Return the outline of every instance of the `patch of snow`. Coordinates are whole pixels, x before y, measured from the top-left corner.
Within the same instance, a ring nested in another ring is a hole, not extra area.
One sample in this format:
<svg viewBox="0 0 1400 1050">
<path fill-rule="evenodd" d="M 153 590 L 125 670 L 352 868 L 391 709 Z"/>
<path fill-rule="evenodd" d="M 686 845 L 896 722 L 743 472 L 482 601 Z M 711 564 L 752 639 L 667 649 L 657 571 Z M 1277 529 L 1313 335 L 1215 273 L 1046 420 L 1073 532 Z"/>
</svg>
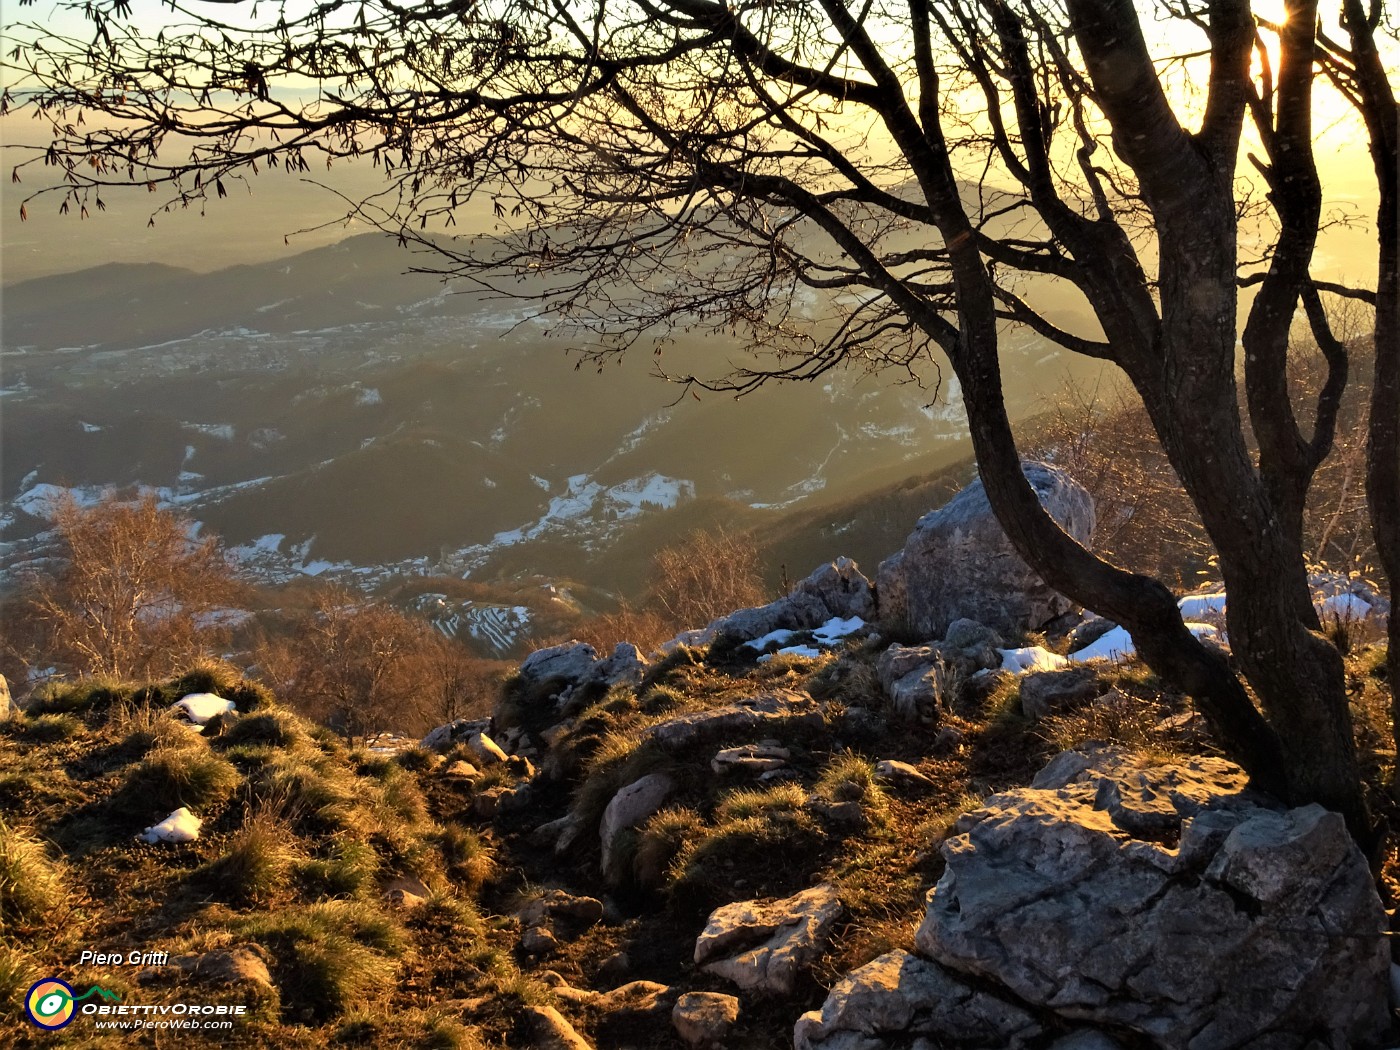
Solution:
<svg viewBox="0 0 1400 1050">
<path fill-rule="evenodd" d="M 53 520 L 58 508 L 65 500 L 71 498 L 79 507 L 90 507 L 100 503 L 111 491 L 97 486 L 69 487 L 40 483 L 23 493 L 14 500 L 14 507 L 34 517 Z"/>
<path fill-rule="evenodd" d="M 1323 598 L 1315 603 L 1320 616 L 1334 616 L 1342 620 L 1358 620 L 1366 618 L 1372 611 L 1372 605 L 1353 593 L 1344 593 Z"/>
<path fill-rule="evenodd" d="M 176 843 L 190 842 L 198 839 L 203 820 L 194 816 L 188 808 L 180 807 L 159 823 L 146 829 L 140 837 L 148 843 L 154 844 L 162 841 Z"/>
<path fill-rule="evenodd" d="M 784 629 L 777 629 L 758 638 L 752 639 L 742 644 L 759 652 L 765 649 L 771 644 L 783 644 L 790 640 L 797 632 Z"/>
<path fill-rule="evenodd" d="M 488 477 L 483 479 L 483 486 L 489 489 L 494 489 L 498 487 L 496 482 L 492 479 Z"/>
<path fill-rule="evenodd" d="M 618 514 L 638 513 L 650 506 L 671 509 L 683 500 L 689 500 L 695 498 L 695 483 L 688 480 L 670 478 L 656 473 L 652 473 L 642 477 L 631 479 L 606 490 L 606 498 L 622 507 Z M 571 487 L 575 479 L 570 479 Z"/>
<path fill-rule="evenodd" d="M 285 538 L 285 534 L 273 533 L 275 534 L 266 534 L 258 538 L 252 545 L 252 549 L 257 550 L 271 552 L 277 552 Z"/>
<path fill-rule="evenodd" d="M 1102 659 L 1119 661 L 1135 654 L 1135 646 L 1126 628 L 1116 627 L 1088 646 L 1069 654 L 1069 662 L 1078 663 Z M 1220 632 L 1215 626 L 1204 623 L 1187 621 L 1185 625 L 1197 639 L 1208 639 L 1219 640 Z"/>
<path fill-rule="evenodd" d="M 360 406 L 368 406 L 377 405 L 382 403 L 382 396 L 378 388 L 363 388 L 359 390 L 356 399 L 356 404 Z"/>
<path fill-rule="evenodd" d="M 227 441 L 232 441 L 235 435 L 235 427 L 230 424 L 217 424 L 183 423 L 184 428 L 195 431 L 208 436 Z"/>
<path fill-rule="evenodd" d="M 543 490 L 547 492 L 550 490 L 551 486 L 548 481 L 538 476 L 531 474 L 530 477 L 531 481 Z"/>
<path fill-rule="evenodd" d="M 833 644 L 838 640 L 854 633 L 865 626 L 865 621 L 859 617 L 854 616 L 846 619 L 837 617 L 829 620 L 813 632 L 814 637 L 820 642 L 827 644 Z"/>
<path fill-rule="evenodd" d="M 806 645 L 799 645 L 780 649 L 775 654 L 767 654 L 758 658 L 758 662 L 763 663 L 770 661 L 775 656 L 788 655 L 810 659 L 822 656 L 822 650 Z"/>
<path fill-rule="evenodd" d="M 1205 616 L 1222 616 L 1226 613 L 1227 596 L 1224 590 L 1220 592 L 1183 597 L 1178 603 L 1183 619 L 1198 619 Z"/>
<path fill-rule="evenodd" d="M 102 426 L 90 424 L 90 423 L 80 421 L 80 425 L 83 431 L 87 433 L 99 433 L 104 429 Z"/>
<path fill-rule="evenodd" d="M 171 707 L 180 709 L 196 724 L 203 725 L 216 716 L 236 710 L 235 704 L 213 693 L 189 693 Z"/>
<path fill-rule="evenodd" d="M 1016 674 L 1055 670 L 1066 667 L 1070 663 L 1067 659 L 1040 646 L 1032 646 L 1013 649 L 998 649 L 1002 659 L 1001 669 Z"/>
</svg>

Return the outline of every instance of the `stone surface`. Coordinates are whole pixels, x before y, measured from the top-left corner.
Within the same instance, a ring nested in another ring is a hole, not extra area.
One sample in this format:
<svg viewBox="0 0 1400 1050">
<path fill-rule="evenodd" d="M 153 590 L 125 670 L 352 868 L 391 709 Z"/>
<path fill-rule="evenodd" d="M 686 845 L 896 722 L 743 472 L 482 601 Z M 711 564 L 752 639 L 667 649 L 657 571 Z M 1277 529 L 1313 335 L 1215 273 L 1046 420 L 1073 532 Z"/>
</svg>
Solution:
<svg viewBox="0 0 1400 1050">
<path fill-rule="evenodd" d="M 489 736 L 484 732 L 479 732 L 468 739 L 467 746 L 481 761 L 484 766 L 508 764 L 509 757 L 503 749 Z"/>
<path fill-rule="evenodd" d="M 0 720 L 8 719 L 13 712 L 14 708 L 8 683 L 4 675 L 0 673 Z"/>
<path fill-rule="evenodd" d="M 546 891 L 523 907 L 518 914 L 523 925 L 536 925 L 548 922 L 565 924 L 581 930 L 600 922 L 605 911 L 602 902 L 593 897 L 573 895 L 561 890 L 554 889 Z"/>
<path fill-rule="evenodd" d="M 1244 790 L 1244 773 L 1219 759 L 1197 758 L 1175 765 L 1149 766 L 1116 748 L 1060 755 L 1027 787 L 991 797 L 979 810 L 962 816 L 941 849 L 947 863 L 915 939 L 921 952 L 948 968 L 982 976 L 1009 990 L 1017 1001 L 1089 1025 L 1118 1026 L 1166 1049 L 1223 1050 L 1239 1047 L 1305 1047 L 1315 1038 L 1331 1046 L 1369 1045 L 1385 1031 L 1389 950 L 1384 938 L 1385 916 L 1365 861 L 1338 815 L 1313 806 L 1283 811 Z"/>
<path fill-rule="evenodd" d="M 821 705 L 805 692 L 787 689 L 778 689 L 724 706 L 677 717 L 649 728 L 643 735 L 666 750 L 676 750 L 746 730 L 774 731 L 799 727 L 820 728 L 824 722 Z"/>
<path fill-rule="evenodd" d="M 672 1023 L 681 1040 L 697 1050 L 722 1050 L 731 1029 L 738 1019 L 740 1011 L 740 1000 L 734 996 L 709 992 L 688 992 L 678 998 L 672 1012 Z"/>
<path fill-rule="evenodd" d="M 810 630 L 820 626 L 831 618 L 827 607 L 821 598 L 813 594 L 795 590 L 791 594 L 762 606 L 738 610 L 714 621 L 705 630 L 715 642 L 737 643 L 751 640 L 778 630 Z"/>
<path fill-rule="evenodd" d="M 519 667 L 519 673 L 522 677 L 538 682 L 554 679 L 562 679 L 572 682 L 578 681 L 591 671 L 597 659 L 597 653 L 590 644 L 575 641 L 536 650 L 526 657 Z"/>
<path fill-rule="evenodd" d="M 932 786 L 934 782 L 909 763 L 895 760 L 881 760 L 875 763 L 874 771 L 877 776 L 883 779 L 922 786 Z"/>
<path fill-rule="evenodd" d="M 270 988 L 274 986 L 262 949 L 256 946 L 239 945 L 224 949 L 218 949 L 200 954 L 178 956 L 171 959 L 168 967 L 157 968 L 154 972 L 161 972 L 171 967 L 203 981 L 221 984 L 233 984 L 248 982 L 258 986 Z"/>
<path fill-rule="evenodd" d="M 844 910 L 834 885 L 824 883 L 781 900 L 735 902 L 714 910 L 695 944 L 694 961 L 708 972 L 724 977 L 747 990 L 786 995 L 792 991 L 797 974 L 820 954 L 832 934 L 832 927 Z"/>
<path fill-rule="evenodd" d="M 448 765 L 441 771 L 441 775 L 448 778 L 463 779 L 475 779 L 481 775 L 480 770 L 475 766 L 464 760 L 457 760 Z"/>
<path fill-rule="evenodd" d="M 903 549 L 880 563 L 876 576 L 880 623 L 892 628 L 911 630 L 920 637 L 940 638 L 954 621 L 966 616 L 1004 635 L 1036 629 L 1069 609 L 1069 601 L 1049 588 L 1016 553 L 993 515 L 980 478 L 957 494 L 945 506 L 920 518 Z M 1094 506 L 1087 491 L 1063 472 L 1045 464 L 1027 462 L 1021 467 L 1047 511 L 1067 533 L 1082 543 L 1088 543 L 1095 523 Z"/>
<path fill-rule="evenodd" d="M 531 1037 L 530 1046 L 536 1050 L 592 1050 L 590 1045 L 553 1006 L 526 1006 L 523 1011 Z"/>
<path fill-rule="evenodd" d="M 1067 710 L 1093 699 L 1104 691 L 1097 672 L 1090 668 L 1082 667 L 1063 670 L 1034 672 L 1025 675 L 1021 681 L 1020 694 L 1023 713 L 1032 720 L 1038 721 L 1056 712 Z"/>
<path fill-rule="evenodd" d="M 869 622 L 874 618 L 876 611 L 875 599 L 870 580 L 863 575 L 854 561 L 841 556 L 833 562 L 818 568 L 796 585 L 795 591 L 818 597 L 831 616 L 846 619 L 854 616 Z"/>
<path fill-rule="evenodd" d="M 600 839 L 602 851 L 602 873 L 609 878 L 613 875 L 616 862 L 616 842 L 620 832 L 640 825 L 660 809 L 675 786 L 673 779 L 662 773 L 652 773 L 619 790 L 605 809 L 600 826 Z"/>
<path fill-rule="evenodd" d="M 629 1014 L 635 1016 L 662 1014 L 671 1008 L 673 999 L 669 986 L 652 981 L 638 980 L 620 986 L 597 996 L 592 1003 L 593 1008 L 607 1015 Z"/>
<path fill-rule="evenodd" d="M 769 744 L 757 744 L 724 749 L 717 753 L 711 761 L 711 768 L 714 773 L 721 775 L 737 772 L 757 773 L 784 768 L 791 756 L 789 749 Z"/>
<path fill-rule="evenodd" d="M 941 966 L 902 950 L 892 951 L 847 974 L 831 990 L 821 1009 L 802 1015 L 794 1029 L 794 1050 L 832 1050 L 847 1046 L 883 1047 L 896 1045 L 883 1041 L 882 1036 L 932 1035 L 939 1038 L 935 1045 L 986 1047 L 1019 1047 L 1042 1032 L 1041 1026 L 1024 1009 L 985 991 L 977 991 Z M 854 1040 L 852 1036 L 875 1037 L 866 1043 Z"/>
<path fill-rule="evenodd" d="M 457 743 L 468 739 L 491 728 L 491 719 L 460 719 L 434 728 L 422 739 L 419 746 L 426 749 L 444 751 L 449 749 Z"/>
<path fill-rule="evenodd" d="M 535 925 L 526 927 L 521 936 L 520 943 L 522 950 L 529 954 L 538 955 L 548 954 L 556 949 L 559 943 L 552 929 L 546 925 Z"/>
</svg>

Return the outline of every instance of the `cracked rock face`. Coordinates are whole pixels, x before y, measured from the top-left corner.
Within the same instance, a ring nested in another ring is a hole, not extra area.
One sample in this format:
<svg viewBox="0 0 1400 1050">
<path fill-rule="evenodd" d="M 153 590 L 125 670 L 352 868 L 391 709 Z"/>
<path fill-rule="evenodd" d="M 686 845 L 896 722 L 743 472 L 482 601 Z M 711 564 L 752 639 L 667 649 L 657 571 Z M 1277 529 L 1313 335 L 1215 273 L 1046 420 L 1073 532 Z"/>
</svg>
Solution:
<svg viewBox="0 0 1400 1050">
<path fill-rule="evenodd" d="M 954 621 L 966 616 L 1003 634 L 1038 628 L 1068 610 L 1071 603 L 1052 589 L 1018 556 L 993 515 L 982 482 L 977 479 L 943 507 L 920 518 L 903 549 L 880 563 L 875 577 L 882 623 L 903 626 L 926 638 L 940 638 Z M 1040 463 L 1026 462 L 1021 467 L 1047 512 L 1075 540 L 1087 545 L 1096 522 L 1090 493 L 1059 469 Z"/>
<path fill-rule="evenodd" d="M 720 707 L 678 717 L 651 727 L 644 734 L 644 738 L 653 740 L 665 750 L 676 750 L 698 743 L 723 737 L 732 733 L 752 730 L 775 731 L 781 728 L 811 727 L 818 728 L 824 723 L 821 705 L 805 692 L 787 689 L 778 689 Z"/>
<path fill-rule="evenodd" d="M 833 885 L 823 883 L 788 898 L 770 901 L 744 901 L 726 905 L 714 911 L 695 945 L 694 961 L 707 971 L 730 980 L 743 989 L 783 995 L 791 994 L 797 974 L 820 954 L 832 934 L 832 927 L 844 910 Z"/>
<path fill-rule="evenodd" d="M 821 1010 L 801 1016 L 794 1029 L 794 1050 L 842 1050 L 846 1047 L 875 1048 L 895 1045 L 881 1036 L 928 1035 L 939 1037 L 939 1045 L 986 1047 L 1020 1047 L 1043 1030 L 1030 1013 L 1008 1001 L 972 987 L 942 967 L 903 950 L 895 950 L 847 974 L 832 989 Z"/>
<path fill-rule="evenodd" d="M 916 939 L 920 952 L 955 970 L 992 979 L 1020 1002 L 1080 1022 L 1124 1027 L 1165 1048 L 1303 1047 L 1318 1039 L 1331 1046 L 1368 1045 L 1385 1033 L 1389 952 L 1383 936 L 1385 917 L 1364 859 L 1338 815 L 1314 806 L 1282 811 L 1243 791 L 1243 772 L 1219 759 L 1197 758 L 1175 765 L 1144 767 L 1114 748 L 1088 754 L 1061 754 L 1029 787 L 991 797 L 980 810 L 964 816 L 943 848 L 947 869 L 932 893 Z"/>
</svg>

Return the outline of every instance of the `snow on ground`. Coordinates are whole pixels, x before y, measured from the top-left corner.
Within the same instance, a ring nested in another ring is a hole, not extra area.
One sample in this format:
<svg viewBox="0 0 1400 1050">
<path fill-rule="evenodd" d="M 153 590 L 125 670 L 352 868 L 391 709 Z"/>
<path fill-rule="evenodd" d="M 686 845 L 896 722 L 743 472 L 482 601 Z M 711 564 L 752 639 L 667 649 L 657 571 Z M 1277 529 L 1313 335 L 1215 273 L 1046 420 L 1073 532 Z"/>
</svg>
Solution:
<svg viewBox="0 0 1400 1050">
<path fill-rule="evenodd" d="M 1069 654 L 1069 662 L 1080 663 L 1092 660 L 1104 659 L 1118 661 L 1135 654 L 1135 646 L 1130 635 L 1125 628 L 1120 626 L 1111 630 L 1089 646 Z M 1220 632 L 1214 625 L 1188 621 L 1184 624 L 1196 638 L 1219 640 Z"/>
<path fill-rule="evenodd" d="M 87 507 L 96 505 L 109 495 L 112 490 L 98 486 L 65 487 L 46 483 L 40 483 L 25 491 L 13 501 L 13 507 L 35 517 L 51 521 L 55 517 L 58 507 L 67 499 L 71 498 L 78 506 Z"/>
<path fill-rule="evenodd" d="M 187 423 L 181 424 L 187 429 L 193 430 L 208 436 L 232 442 L 235 436 L 235 427 L 230 424 L 213 424 Z"/>
<path fill-rule="evenodd" d="M 1223 591 L 1213 593 L 1185 596 L 1177 603 L 1184 620 L 1198 620 L 1205 616 L 1225 616 L 1228 595 Z"/>
<path fill-rule="evenodd" d="M 822 655 L 822 650 L 806 645 L 800 645 L 779 649 L 776 653 L 763 655 L 758 658 L 759 663 L 769 662 L 774 656 L 789 655 L 805 658 L 816 658 Z"/>
<path fill-rule="evenodd" d="M 236 710 L 235 703 L 208 692 L 188 694 L 171 706 L 180 709 L 196 724 L 203 725 L 216 716 Z"/>
<path fill-rule="evenodd" d="M 102 426 L 80 421 L 80 426 L 85 433 L 96 433 L 100 432 L 104 429 Z"/>
<path fill-rule="evenodd" d="M 362 388 L 358 391 L 356 399 L 356 404 L 360 406 L 370 406 L 377 405 L 382 403 L 382 396 L 378 388 L 369 387 L 371 388 Z"/>
<path fill-rule="evenodd" d="M 854 616 L 846 619 L 836 618 L 829 620 L 813 632 L 815 639 L 821 643 L 829 645 L 856 632 L 865 626 L 865 621 L 859 617 Z"/>
<path fill-rule="evenodd" d="M 1320 616 L 1332 616 L 1344 620 L 1358 620 L 1366 618 L 1372 611 L 1372 605 L 1353 593 L 1345 593 L 1327 597 L 1315 602 Z"/>
<path fill-rule="evenodd" d="M 760 651 L 765 649 L 772 644 L 783 644 L 789 641 L 797 632 L 785 629 L 777 629 L 760 637 L 744 642 L 744 646 Z"/>
<path fill-rule="evenodd" d="M 152 844 L 163 841 L 177 843 L 194 841 L 198 839 L 203 820 L 194 816 L 188 808 L 180 807 L 159 823 L 146 829 L 140 837 L 145 841 Z"/>
<path fill-rule="evenodd" d="M 1066 667 L 1070 663 L 1067 659 L 1040 646 L 1032 646 L 1013 649 L 998 649 L 1002 659 L 1001 669 L 1016 674 L 1056 670 Z"/>
</svg>

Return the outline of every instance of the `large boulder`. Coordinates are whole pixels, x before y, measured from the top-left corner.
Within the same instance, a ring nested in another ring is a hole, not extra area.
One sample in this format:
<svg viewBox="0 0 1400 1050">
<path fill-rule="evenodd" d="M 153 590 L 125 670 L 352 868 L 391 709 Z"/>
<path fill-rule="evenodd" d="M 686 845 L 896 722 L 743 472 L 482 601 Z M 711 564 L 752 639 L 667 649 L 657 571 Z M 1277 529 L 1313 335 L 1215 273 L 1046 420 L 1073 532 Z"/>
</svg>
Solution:
<svg viewBox="0 0 1400 1050">
<path fill-rule="evenodd" d="M 835 885 L 820 884 L 786 899 L 765 901 L 743 901 L 724 905 L 713 912 L 695 944 L 694 961 L 706 971 L 730 980 L 745 990 L 784 995 L 791 994 L 798 973 L 811 963 L 824 949 L 843 910 Z"/>
<path fill-rule="evenodd" d="M 537 682 L 559 679 L 577 681 L 589 672 L 597 661 L 597 654 L 592 646 L 586 643 L 573 641 L 536 650 L 529 654 L 519 666 L 520 677 Z"/>
<path fill-rule="evenodd" d="M 1006 635 L 1038 628 L 1070 609 L 1070 601 L 1050 588 L 1015 552 L 993 514 L 980 478 L 957 494 L 944 507 L 921 517 L 902 550 L 879 564 L 876 579 L 880 618 L 883 624 L 929 638 L 940 638 L 954 621 L 965 616 Z M 1087 491 L 1058 468 L 1030 461 L 1021 466 L 1049 515 L 1073 538 L 1087 545 L 1095 524 L 1094 502 Z"/>
<path fill-rule="evenodd" d="M 977 811 L 963 816 L 942 848 L 946 866 L 915 939 L 920 951 L 944 967 L 990 980 L 1022 1005 L 1078 1022 L 1134 1032 L 1153 1047 L 1215 1050 L 1234 1047 L 1370 1046 L 1386 1031 L 1389 960 L 1385 916 L 1364 857 L 1349 836 L 1341 817 L 1314 805 L 1286 811 L 1245 789 L 1245 774 L 1224 760 L 1203 758 L 1153 767 L 1114 748 L 1060 755 L 1029 787 L 993 796 Z"/>
<path fill-rule="evenodd" d="M 811 595 L 820 599 L 830 616 L 845 619 L 856 617 L 868 621 L 874 618 L 876 610 L 875 596 L 870 582 L 859 570 L 857 563 L 847 557 L 839 557 L 833 562 L 818 568 L 794 587 L 795 593 Z"/>
</svg>

